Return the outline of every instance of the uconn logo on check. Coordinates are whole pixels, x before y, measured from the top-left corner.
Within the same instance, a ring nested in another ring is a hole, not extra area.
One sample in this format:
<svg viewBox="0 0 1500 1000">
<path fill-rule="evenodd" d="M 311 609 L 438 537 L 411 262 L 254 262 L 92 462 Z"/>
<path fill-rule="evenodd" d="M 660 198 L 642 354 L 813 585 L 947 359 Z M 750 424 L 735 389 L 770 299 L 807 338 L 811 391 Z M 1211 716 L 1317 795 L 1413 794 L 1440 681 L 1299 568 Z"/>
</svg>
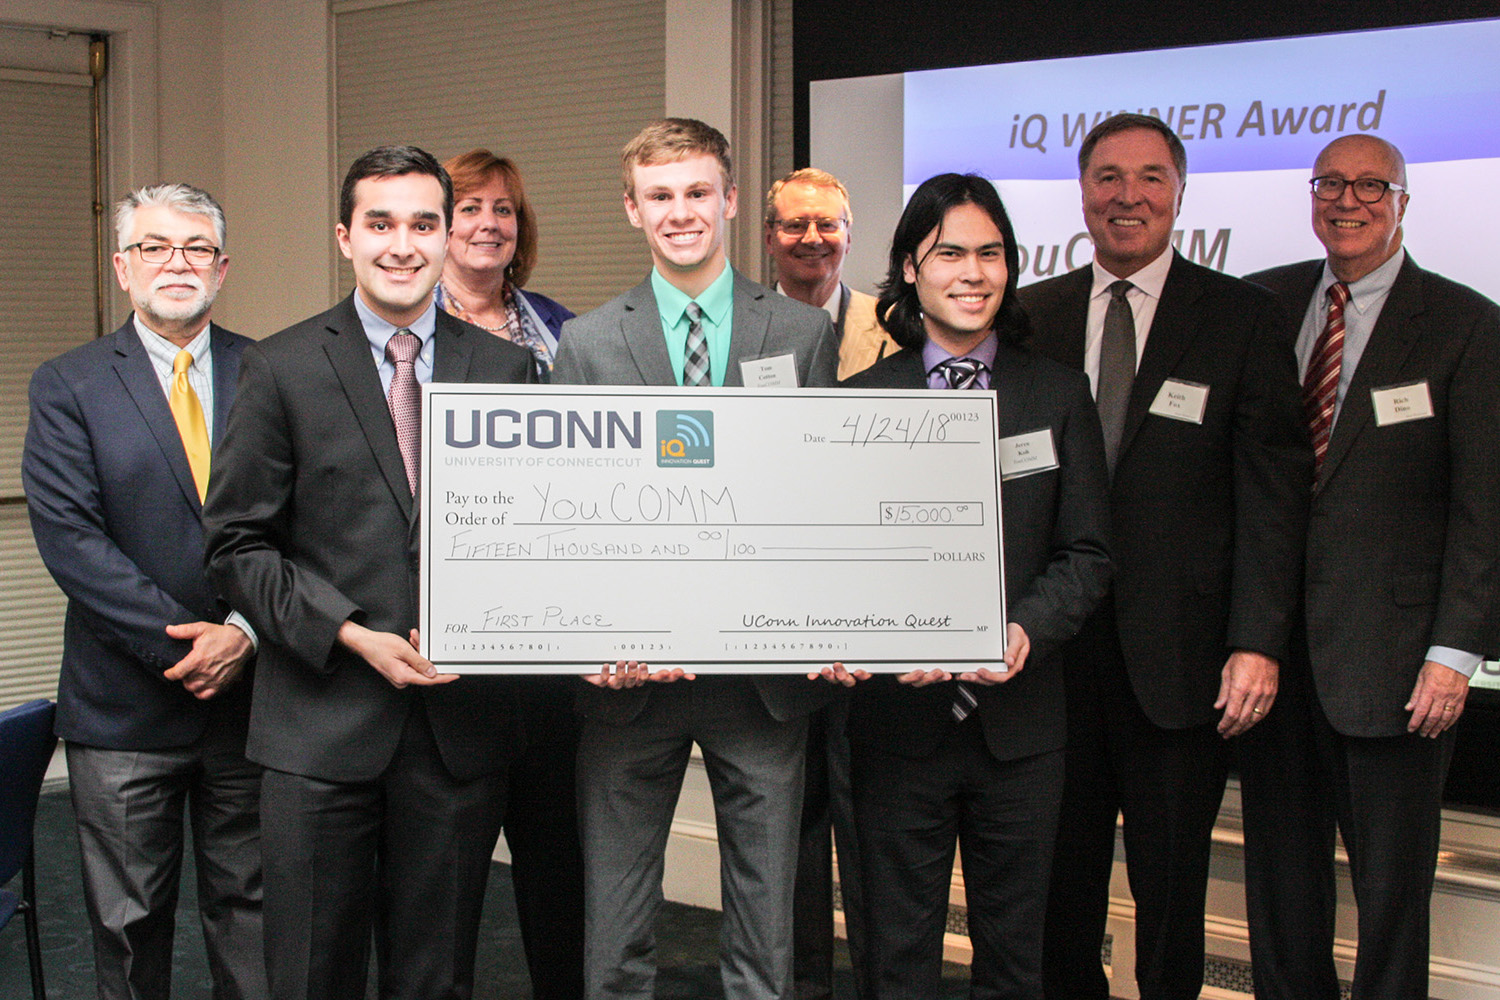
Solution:
<svg viewBox="0 0 1500 1000">
<path fill-rule="evenodd" d="M 714 463 L 713 411 L 695 410 L 658 410 L 657 415 L 657 439 L 658 443 L 657 466 L 662 467 L 712 467 Z"/>
<path fill-rule="evenodd" d="M 552 449 L 565 446 L 569 449 L 588 448 L 593 449 L 642 448 L 642 413 L 638 411 L 623 414 L 615 411 L 563 411 L 540 409 L 524 412 L 503 408 L 482 412 L 475 408 L 466 414 L 450 409 L 445 412 L 445 441 L 449 447 L 463 449 L 478 447 L 481 443 L 492 449 L 512 449 L 523 445 L 535 449 Z"/>
</svg>

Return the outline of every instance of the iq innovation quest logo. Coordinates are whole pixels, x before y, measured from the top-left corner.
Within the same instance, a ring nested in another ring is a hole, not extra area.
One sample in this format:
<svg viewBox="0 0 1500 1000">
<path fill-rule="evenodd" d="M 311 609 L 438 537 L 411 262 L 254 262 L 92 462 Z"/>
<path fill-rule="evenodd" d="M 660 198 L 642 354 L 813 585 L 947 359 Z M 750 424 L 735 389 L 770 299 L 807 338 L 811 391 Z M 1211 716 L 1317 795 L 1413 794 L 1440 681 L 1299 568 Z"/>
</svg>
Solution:
<svg viewBox="0 0 1500 1000">
<path fill-rule="evenodd" d="M 657 415 L 658 467 L 712 467 L 714 463 L 713 411 L 689 410 L 658 410 Z"/>
</svg>

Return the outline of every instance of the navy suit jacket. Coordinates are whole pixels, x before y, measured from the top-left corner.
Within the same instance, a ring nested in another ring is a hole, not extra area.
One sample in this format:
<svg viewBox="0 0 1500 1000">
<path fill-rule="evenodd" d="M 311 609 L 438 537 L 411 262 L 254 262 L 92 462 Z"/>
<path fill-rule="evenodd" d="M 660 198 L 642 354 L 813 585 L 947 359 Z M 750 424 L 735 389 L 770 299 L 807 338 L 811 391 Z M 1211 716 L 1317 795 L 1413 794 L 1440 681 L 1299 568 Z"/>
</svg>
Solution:
<svg viewBox="0 0 1500 1000">
<path fill-rule="evenodd" d="M 68 599 L 55 731 L 65 740 L 107 749 L 144 750 L 188 745 L 200 737 L 211 717 L 247 715 L 250 674 L 212 700 L 200 701 L 161 674 L 188 653 L 192 644 L 168 637 L 165 625 L 205 620 L 222 623 L 229 610 L 210 584 L 204 571 L 201 505 L 173 415 L 132 319 L 117 330 L 39 366 L 30 383 L 30 416 L 21 468 L 35 539 L 42 558 Z M 245 338 L 213 325 L 210 333 L 214 384 L 214 444 L 221 439 L 233 398 Z"/>
<path fill-rule="evenodd" d="M 1404 736 L 1410 713 L 1404 709 L 1430 645 L 1442 645 L 1492 657 L 1500 654 L 1500 334 L 1500 307 L 1472 290 L 1423 269 L 1408 255 L 1396 277 L 1346 394 L 1314 489 L 1306 555 L 1305 616 L 1313 677 L 1323 710 L 1336 730 L 1352 737 Z M 1292 315 L 1304 316 L 1325 264 L 1317 259 L 1248 276 L 1281 296 Z M 1374 415 L 1372 390 L 1418 382 L 1428 385 L 1434 416 L 1380 426 Z"/>
<path fill-rule="evenodd" d="M 1032 645 L 1024 670 L 1002 685 L 973 687 L 987 745 L 997 760 L 1012 760 L 1062 748 L 1066 738 L 1063 677 L 1052 655 L 1076 633 L 1105 593 L 1109 580 L 1107 475 L 1099 420 L 1085 377 L 1048 360 L 1002 344 L 996 356 L 990 384 L 997 395 L 998 431 L 1001 438 L 1050 428 L 1059 464 L 1058 468 L 1008 480 L 1001 489 L 1007 617 L 1023 627 Z M 918 759 L 934 754 L 952 728 L 953 683 L 913 688 L 899 685 L 893 676 L 882 675 L 855 686 L 849 724 L 851 743 Z M 927 388 L 920 350 L 906 349 L 885 358 L 840 384 L 861 388 Z"/>
</svg>

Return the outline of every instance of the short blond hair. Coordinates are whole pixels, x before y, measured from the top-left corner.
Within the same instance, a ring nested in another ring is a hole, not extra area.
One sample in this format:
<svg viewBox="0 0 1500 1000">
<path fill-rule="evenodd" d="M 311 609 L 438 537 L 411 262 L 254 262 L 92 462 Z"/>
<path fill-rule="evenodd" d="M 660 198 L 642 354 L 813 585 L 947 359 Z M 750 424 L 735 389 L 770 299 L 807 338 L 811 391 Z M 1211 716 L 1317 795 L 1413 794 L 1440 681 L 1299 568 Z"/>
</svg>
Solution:
<svg viewBox="0 0 1500 1000">
<path fill-rule="evenodd" d="M 622 149 L 622 167 L 624 192 L 633 201 L 635 196 L 633 172 L 634 167 L 679 161 L 697 155 L 711 155 L 718 160 L 726 194 L 735 187 L 734 176 L 728 141 L 720 131 L 700 120 L 688 118 L 664 118 L 647 125 Z"/>
<path fill-rule="evenodd" d="M 848 190 L 837 177 L 826 171 L 815 167 L 805 167 L 793 171 L 774 183 L 766 195 L 764 210 L 764 223 L 768 228 L 777 221 L 775 200 L 784 187 L 791 184 L 802 184 L 817 188 L 838 191 L 844 205 L 844 221 L 848 224 L 852 224 L 852 213 Z"/>
</svg>

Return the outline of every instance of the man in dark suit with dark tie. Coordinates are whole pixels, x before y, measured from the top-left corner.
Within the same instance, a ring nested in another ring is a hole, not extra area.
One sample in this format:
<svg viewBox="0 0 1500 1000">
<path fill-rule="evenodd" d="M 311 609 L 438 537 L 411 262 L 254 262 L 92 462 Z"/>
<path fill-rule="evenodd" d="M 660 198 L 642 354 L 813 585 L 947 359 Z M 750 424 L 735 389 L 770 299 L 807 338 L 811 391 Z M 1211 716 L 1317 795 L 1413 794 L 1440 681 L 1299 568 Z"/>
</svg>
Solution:
<svg viewBox="0 0 1500 1000">
<path fill-rule="evenodd" d="M 223 210 L 208 193 L 182 183 L 138 189 L 117 205 L 115 273 L 135 312 L 117 331 L 47 362 L 34 373 L 22 473 L 36 541 L 45 563 L 68 599 L 56 731 L 65 740 L 72 800 L 77 821 L 99 996 L 105 1000 L 168 1000 L 176 912 L 186 812 L 192 823 L 201 917 L 216 1000 L 264 997 L 259 826 L 260 769 L 245 756 L 254 632 L 216 593 L 203 570 L 202 492 L 209 479 L 211 442 L 222 437 L 246 340 L 211 323 L 211 307 L 227 269 Z"/>
<path fill-rule="evenodd" d="M 829 698 L 825 682 L 785 676 L 683 678 L 683 670 L 659 671 L 645 687 L 644 666 L 618 664 L 593 677 L 580 702 L 584 717 L 578 776 L 586 882 L 585 981 L 588 998 L 651 998 L 655 975 L 653 921 L 660 904 L 665 846 L 692 745 L 700 745 L 716 805 L 724 910 L 720 963 L 726 998 L 733 1000 L 775 1000 L 792 997 L 792 906 L 808 715 Z M 629 221 L 646 234 L 654 269 L 639 286 L 565 325 L 553 373 L 558 384 L 683 386 L 765 384 L 828 386 L 834 381 L 838 347 L 827 315 L 751 282 L 727 264 L 724 234 L 737 206 L 728 143 L 717 129 L 692 119 L 664 119 L 645 128 L 623 151 L 624 203 Z"/>
<path fill-rule="evenodd" d="M 1117 814 L 1123 814 L 1125 858 L 1135 908 L 1136 978 L 1142 996 L 1158 1000 L 1197 998 L 1203 980 L 1205 894 L 1212 833 L 1227 773 L 1227 739 L 1244 732 L 1271 710 L 1296 604 L 1311 466 L 1287 324 L 1274 299 L 1255 286 L 1187 262 L 1170 245 L 1186 176 L 1186 152 L 1170 127 L 1148 115 L 1117 115 L 1099 123 L 1079 147 L 1083 215 L 1095 248 L 1093 265 L 1023 289 L 1037 351 L 1091 375 L 1111 473 L 1111 550 L 1116 571 L 1110 594 L 1066 652 L 1069 729 L 1066 785 L 1047 918 L 1045 953 L 1047 996 L 1056 1000 L 1105 1000 L 1110 990 L 1099 958 L 1108 910 Z"/>
<path fill-rule="evenodd" d="M 869 930 L 868 962 L 875 997 L 912 1000 L 940 995 L 943 942 L 956 843 L 962 849 L 974 996 L 1040 998 L 1042 927 L 1062 786 L 1066 730 L 1063 678 L 1054 654 L 1078 629 L 1107 589 L 1107 477 L 1098 420 L 1084 375 L 1020 349 L 1027 319 L 1015 299 L 1019 255 L 1010 222 L 992 183 L 974 175 L 943 174 L 925 181 L 913 194 L 895 231 L 879 311 L 902 349 L 842 384 L 863 388 L 972 388 L 996 393 L 1003 476 L 1007 454 L 1024 448 L 1041 458 L 1027 473 L 1008 476 L 1001 488 L 1007 630 L 1006 671 L 953 675 L 942 668 L 864 680 L 854 689 L 849 724 L 854 799 Z"/>
<path fill-rule="evenodd" d="M 1338 997 L 1339 987 L 1332 955 L 1336 901 L 1333 856 L 1335 828 L 1343 835 L 1358 909 L 1358 945 L 1352 994 L 1365 999 L 1428 996 L 1429 908 L 1439 843 L 1442 790 L 1470 677 L 1483 657 L 1500 654 L 1500 593 L 1495 584 L 1500 532 L 1500 308 L 1476 292 L 1420 268 L 1402 246 L 1402 221 L 1409 197 L 1404 157 L 1395 146 L 1370 134 L 1337 138 L 1319 154 L 1312 172 L 1312 225 L 1327 257 L 1249 276 L 1276 293 L 1301 324 L 1297 344 L 1307 420 L 1318 462 L 1308 538 L 1302 612 L 1276 713 L 1241 746 L 1248 913 L 1256 995 L 1264 1000 Z"/>
<path fill-rule="evenodd" d="M 432 293 L 442 267 L 454 195 L 447 175 L 429 153 L 414 147 L 382 147 L 357 159 L 343 181 L 337 239 L 355 274 L 356 291 L 337 306 L 248 348 L 205 513 L 210 576 L 255 624 L 262 640 L 249 740 L 250 756 L 264 765 L 267 963 L 272 993 L 278 1000 L 363 997 L 373 927 L 381 997 L 469 997 L 484 887 L 506 804 L 506 770 L 515 732 L 515 711 L 503 679 L 443 676 L 417 651 L 419 382 L 533 382 L 530 352 L 434 309 Z"/>
</svg>

